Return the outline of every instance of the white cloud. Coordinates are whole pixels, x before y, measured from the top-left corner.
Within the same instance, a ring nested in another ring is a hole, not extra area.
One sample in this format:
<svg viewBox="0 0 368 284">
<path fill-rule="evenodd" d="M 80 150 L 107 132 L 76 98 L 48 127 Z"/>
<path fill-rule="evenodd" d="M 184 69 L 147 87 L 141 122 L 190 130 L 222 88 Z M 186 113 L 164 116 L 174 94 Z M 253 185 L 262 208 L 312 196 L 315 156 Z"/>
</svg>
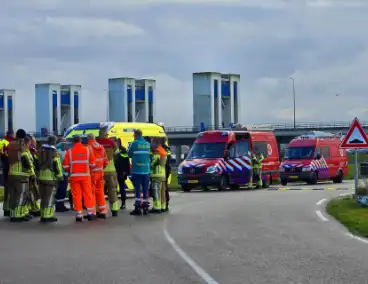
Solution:
<svg viewBox="0 0 368 284">
<path fill-rule="evenodd" d="M 0 31 L 2 38 L 0 45 L 0 59 L 3 71 L 0 80 L 0 88 L 16 88 L 16 125 L 34 130 L 34 83 L 59 82 L 65 84 L 81 84 L 84 103 L 81 112 L 81 120 L 105 120 L 107 111 L 106 89 L 108 77 L 149 77 L 157 80 L 157 120 L 169 125 L 192 125 L 192 72 L 207 71 L 241 73 L 242 123 L 293 122 L 293 106 L 291 76 L 295 78 L 296 90 L 296 117 L 298 121 L 349 121 L 355 116 L 368 121 L 366 83 L 366 75 L 368 71 L 368 45 L 366 8 L 368 1 L 316 0 L 287 1 L 283 0 L 186 1 L 182 0 L 103 1 L 37 0 L 31 1 L 15 0 L 4 4 L 0 14 Z"/>
</svg>

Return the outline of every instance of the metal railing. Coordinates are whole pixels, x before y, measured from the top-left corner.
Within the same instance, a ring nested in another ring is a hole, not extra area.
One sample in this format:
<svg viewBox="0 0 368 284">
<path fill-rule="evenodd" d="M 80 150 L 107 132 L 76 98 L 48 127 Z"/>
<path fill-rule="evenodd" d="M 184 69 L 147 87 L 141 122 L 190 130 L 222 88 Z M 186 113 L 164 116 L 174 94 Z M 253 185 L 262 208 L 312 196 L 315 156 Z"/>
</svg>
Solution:
<svg viewBox="0 0 368 284">
<path fill-rule="evenodd" d="M 265 128 L 269 128 L 275 130 L 293 131 L 294 130 L 322 130 L 343 129 L 347 129 L 351 126 L 351 122 L 332 122 L 328 123 L 322 122 L 300 122 L 302 123 L 297 123 L 295 129 L 293 123 L 273 123 L 253 124 L 251 129 L 255 129 L 259 128 L 261 130 Z M 197 133 L 201 131 L 201 127 L 197 126 L 177 126 L 173 127 L 165 127 L 165 131 L 168 133 Z M 204 128 L 207 130 L 217 130 L 228 129 L 230 128 L 219 127 L 213 126 L 209 126 Z M 42 138 L 46 137 L 43 133 L 39 132 L 33 132 L 27 132 L 33 135 L 37 138 Z M 368 121 L 362 121 L 361 123 L 363 127 L 368 127 Z M 6 133 L 0 133 L 0 137 L 4 137 Z M 62 136 L 62 134 L 50 133 L 58 136 Z M 248 127 L 248 125 L 245 126 Z"/>
<path fill-rule="evenodd" d="M 295 129 L 293 123 L 280 123 L 276 124 L 274 123 L 266 124 L 268 123 L 258 124 L 253 124 L 253 129 L 257 129 L 259 126 L 259 129 L 266 128 L 270 128 L 274 130 L 287 130 L 291 131 L 296 130 L 315 130 L 338 129 L 347 129 L 351 126 L 351 122 L 337 122 L 325 123 L 313 122 L 315 123 L 308 122 L 302 123 L 296 123 Z M 197 133 L 201 131 L 201 127 L 193 126 L 179 126 L 175 127 L 165 127 L 165 131 L 168 133 Z M 207 130 L 213 130 L 230 129 L 228 128 L 218 127 L 214 126 L 209 126 L 204 128 Z M 366 121 L 361 123 L 363 127 L 368 127 L 368 122 Z"/>
</svg>

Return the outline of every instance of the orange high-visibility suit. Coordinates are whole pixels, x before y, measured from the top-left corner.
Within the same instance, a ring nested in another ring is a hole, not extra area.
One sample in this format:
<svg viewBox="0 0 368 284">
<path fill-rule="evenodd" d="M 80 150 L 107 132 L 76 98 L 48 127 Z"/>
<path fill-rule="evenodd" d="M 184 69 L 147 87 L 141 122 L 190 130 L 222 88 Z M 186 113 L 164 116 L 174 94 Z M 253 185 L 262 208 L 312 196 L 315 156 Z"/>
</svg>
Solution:
<svg viewBox="0 0 368 284">
<path fill-rule="evenodd" d="M 79 142 L 74 144 L 72 148 L 67 151 L 64 158 L 63 165 L 65 172 L 69 173 L 69 179 L 74 205 L 74 209 L 76 212 L 77 218 L 83 218 L 82 196 L 87 210 L 87 214 L 91 215 L 95 214 L 95 208 L 94 199 L 92 194 L 91 183 L 91 177 L 90 172 L 95 166 L 96 160 L 93 152 L 91 152 L 89 148 L 83 145 Z"/>
<path fill-rule="evenodd" d="M 95 202 L 96 201 L 98 208 L 98 212 L 101 214 L 107 214 L 107 209 L 105 200 L 104 187 L 104 169 L 108 164 L 108 159 L 104 147 L 98 143 L 94 140 L 88 140 L 88 147 L 94 155 L 96 159 L 96 166 L 91 170 L 91 174 L 92 192 Z"/>
</svg>

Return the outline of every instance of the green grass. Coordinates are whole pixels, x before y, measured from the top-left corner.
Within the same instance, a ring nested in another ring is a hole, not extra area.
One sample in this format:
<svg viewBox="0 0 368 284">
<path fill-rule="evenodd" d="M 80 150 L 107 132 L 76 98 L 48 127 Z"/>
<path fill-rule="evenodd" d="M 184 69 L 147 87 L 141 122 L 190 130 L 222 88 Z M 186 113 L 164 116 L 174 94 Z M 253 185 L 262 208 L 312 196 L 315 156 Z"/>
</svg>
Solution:
<svg viewBox="0 0 368 284">
<path fill-rule="evenodd" d="M 364 237 L 368 237 L 368 208 L 364 208 L 359 206 L 355 199 L 351 197 L 344 198 L 334 199 L 328 203 L 327 208 L 327 212 L 336 219 L 348 229 L 352 233 Z"/>
<path fill-rule="evenodd" d="M 3 201 L 4 197 L 4 190 L 2 186 L 0 189 L 0 201 Z"/>
<path fill-rule="evenodd" d="M 176 191 L 181 189 L 180 185 L 178 183 L 177 173 L 176 171 L 171 173 L 171 182 L 169 186 L 169 189 L 172 191 Z"/>
</svg>

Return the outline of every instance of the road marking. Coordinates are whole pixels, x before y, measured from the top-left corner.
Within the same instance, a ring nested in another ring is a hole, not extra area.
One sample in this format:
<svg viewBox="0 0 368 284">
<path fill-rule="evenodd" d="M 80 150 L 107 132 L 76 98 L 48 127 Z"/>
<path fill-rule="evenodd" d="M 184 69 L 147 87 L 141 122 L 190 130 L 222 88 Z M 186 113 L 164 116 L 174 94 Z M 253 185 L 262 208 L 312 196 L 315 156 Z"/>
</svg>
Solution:
<svg viewBox="0 0 368 284">
<path fill-rule="evenodd" d="M 323 199 L 319 200 L 316 204 L 316 205 L 320 205 L 324 203 L 327 199 Z"/>
<path fill-rule="evenodd" d="M 179 255 L 196 273 L 208 284 L 220 284 L 216 281 L 204 270 L 192 259 L 184 252 L 170 235 L 165 226 L 164 231 L 164 232 L 166 240 L 170 243 L 173 248 Z"/>
<path fill-rule="evenodd" d="M 163 229 L 166 240 L 170 243 L 173 248 L 178 254 L 196 273 L 208 284 L 220 284 L 215 280 L 202 268 L 191 258 L 187 254 L 187 253 L 183 251 L 173 238 L 172 238 L 167 229 L 167 219 L 169 215 L 164 219 L 164 225 Z M 199 201 L 201 202 L 196 202 L 186 206 L 185 208 L 179 207 L 178 207 L 173 210 L 171 210 L 171 213 L 176 213 L 183 209 L 188 209 L 188 207 L 190 207 L 198 205 L 202 203 L 204 203 L 204 201 Z"/>
<path fill-rule="evenodd" d="M 328 219 L 324 217 L 320 210 L 316 210 L 316 213 L 319 218 L 323 221 L 325 222 L 329 220 Z"/>
<path fill-rule="evenodd" d="M 359 241 L 364 243 L 367 244 L 368 244 L 368 239 L 365 239 L 354 235 L 350 233 L 346 233 L 346 235 L 354 239 L 359 240 Z"/>
</svg>

